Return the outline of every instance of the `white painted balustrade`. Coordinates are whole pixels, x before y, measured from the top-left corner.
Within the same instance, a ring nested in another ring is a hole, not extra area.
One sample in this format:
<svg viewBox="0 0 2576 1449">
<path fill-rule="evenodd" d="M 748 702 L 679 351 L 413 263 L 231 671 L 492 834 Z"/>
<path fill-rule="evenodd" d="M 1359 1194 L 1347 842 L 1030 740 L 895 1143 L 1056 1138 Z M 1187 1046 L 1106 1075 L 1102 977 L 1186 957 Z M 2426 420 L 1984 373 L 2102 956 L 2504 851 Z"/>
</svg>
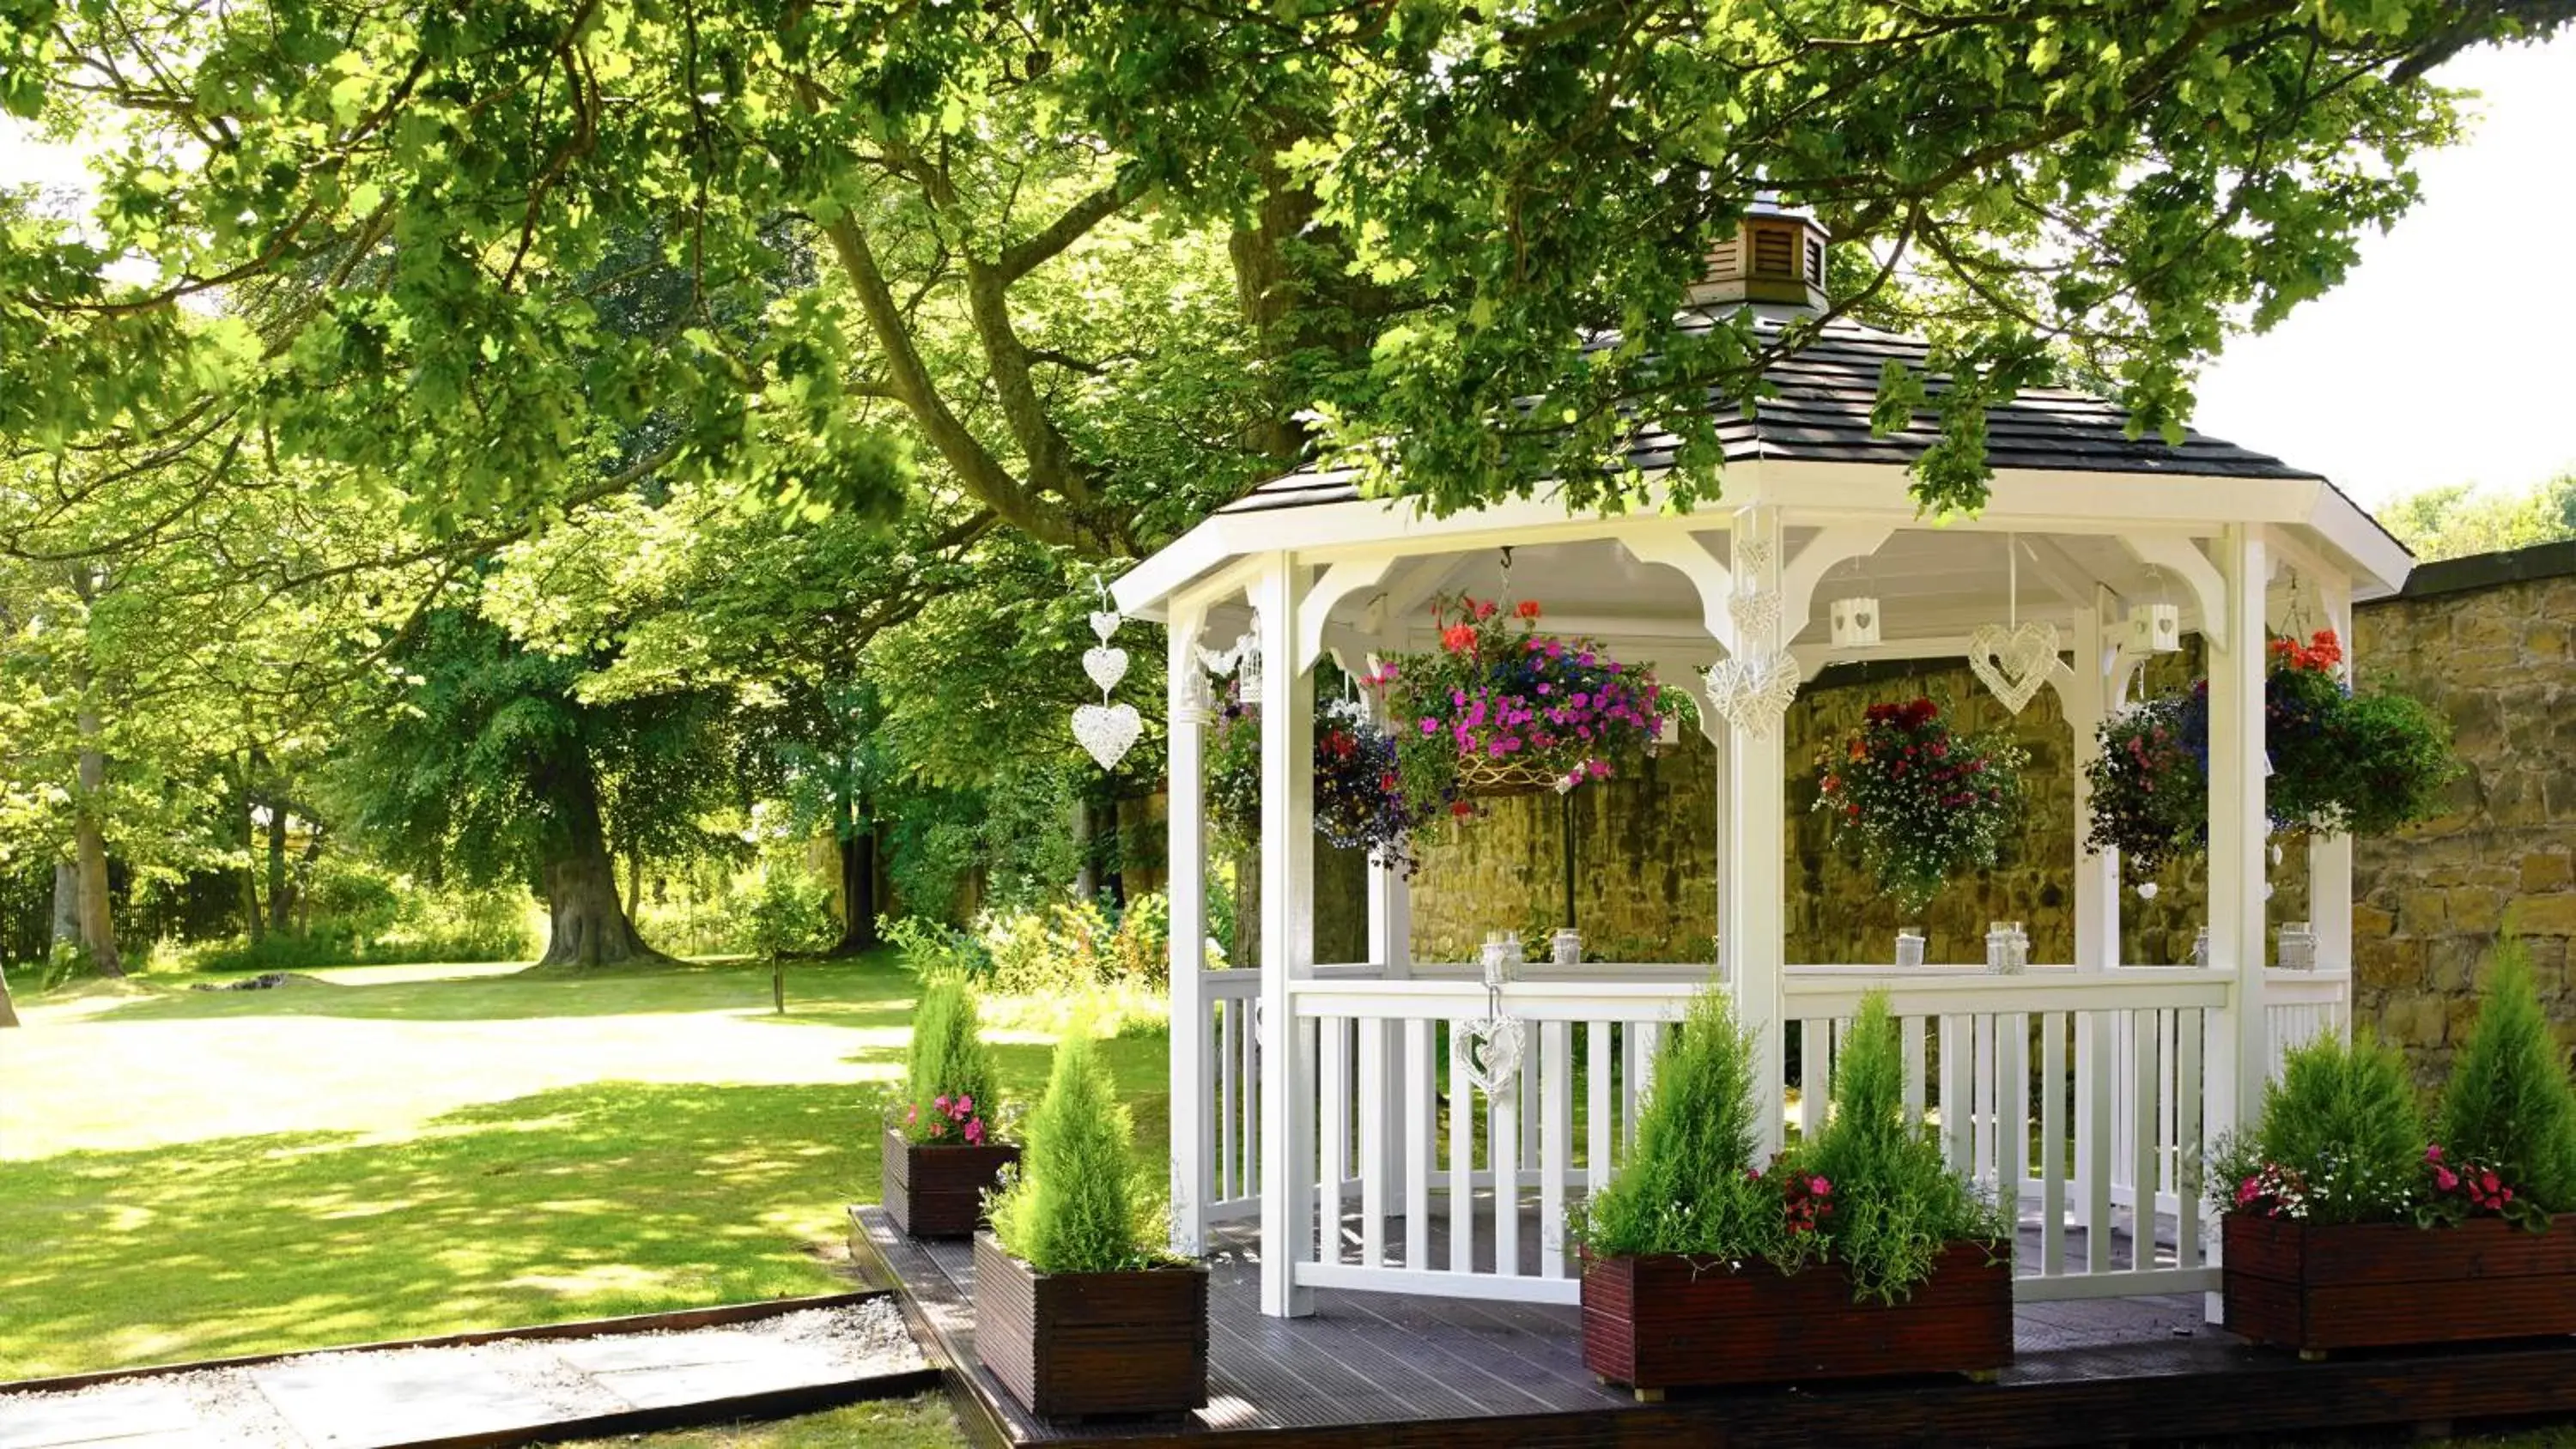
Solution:
<svg viewBox="0 0 2576 1449">
<path fill-rule="evenodd" d="M 1466 968 L 1424 968 L 1394 980 L 1365 967 L 1323 967 L 1290 983 L 1291 1023 L 1312 1074 L 1289 1088 L 1313 1108 L 1314 1191 L 1291 1234 L 1298 1285 L 1573 1303 L 1579 1270 L 1567 1236 L 1568 1216 L 1624 1162 L 1661 1038 L 1705 980 L 1706 966 L 1655 965 L 1532 971 L 1501 989 L 1500 1006 L 1524 1033 L 1519 1075 L 1495 1097 L 1469 1085 L 1469 1026 L 1494 1004 Z M 1795 1070 L 1792 1134 L 1820 1126 L 1835 1046 L 1868 989 L 1886 988 L 1904 1040 L 1908 1102 L 1928 1112 L 1952 1164 L 2011 1203 L 2023 1230 L 2016 1281 L 2023 1301 L 2214 1289 L 2197 1176 L 2213 1120 L 2204 1100 L 2214 1030 L 2235 987 L 2233 972 L 2188 968 L 2129 968 L 2087 973 L 2045 965 L 2009 978 L 1969 968 L 1790 967 L 1783 975 L 1782 1012 Z M 1259 972 L 1218 970 L 1201 976 L 1211 1060 L 1199 1189 L 1210 1222 L 1257 1216 L 1261 1183 L 1259 1067 L 1270 1024 L 1259 1020 Z M 2272 1059 L 2319 1032 L 2348 1030 L 2345 974 L 2268 972 L 2265 988 Z M 2088 1081 L 2076 1063 L 2102 1066 Z"/>
</svg>

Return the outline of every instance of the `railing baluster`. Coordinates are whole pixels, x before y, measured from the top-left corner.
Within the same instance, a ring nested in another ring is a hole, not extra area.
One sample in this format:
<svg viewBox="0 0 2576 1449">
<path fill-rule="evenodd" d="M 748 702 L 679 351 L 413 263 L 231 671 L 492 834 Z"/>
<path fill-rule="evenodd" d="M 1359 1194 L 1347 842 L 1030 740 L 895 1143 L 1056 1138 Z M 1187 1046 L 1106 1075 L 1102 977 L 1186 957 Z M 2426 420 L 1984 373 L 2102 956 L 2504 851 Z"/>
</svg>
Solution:
<svg viewBox="0 0 2576 1449">
<path fill-rule="evenodd" d="M 1334 1017 L 1318 1021 L 1321 1048 L 1319 1077 L 1321 1168 L 1317 1178 L 1321 1198 L 1322 1262 L 1342 1261 L 1342 1223 L 1350 1154 L 1350 1126 L 1349 1019 Z"/>
<path fill-rule="evenodd" d="M 1542 1118 L 1540 1135 L 1541 1173 L 1540 1233 L 1541 1277 L 1565 1277 L 1566 1259 L 1564 1233 L 1567 1182 L 1572 1162 L 1571 1121 L 1571 1096 L 1573 1069 L 1572 1034 L 1569 1022 L 1552 1020 L 1543 1024 L 1542 1078 L 1539 1084 Z"/>
<path fill-rule="evenodd" d="M 1611 1076 L 1613 1067 L 1610 1023 L 1596 1020 L 1585 1023 L 1586 1056 L 1586 1100 L 1585 1185 L 1588 1193 L 1599 1193 L 1609 1185 L 1612 1163 Z"/>
<path fill-rule="evenodd" d="M 2090 1034 L 2092 1072 L 2078 1080 L 2079 1105 L 2089 1124 L 2089 1139 L 2093 1146 L 2084 1187 L 2086 1210 L 2086 1272 L 2097 1275 L 2112 1270 L 2112 1216 L 2115 1132 L 2117 1042 L 2117 1013 L 2107 1008 L 2082 1012 L 2078 1029 Z"/>
<path fill-rule="evenodd" d="M 1472 1178 L 1477 1094 L 1468 1079 L 1467 1041 L 1461 1020 L 1449 1021 L 1449 1175 L 1448 1208 L 1451 1272 L 1472 1273 L 1475 1218 Z"/>
<path fill-rule="evenodd" d="M 1489 1163 L 1492 1188 L 1495 1251 L 1493 1272 L 1504 1277 L 1519 1275 L 1520 1224 L 1518 1207 L 1521 1134 L 1520 1083 L 1517 1079 L 1489 1099 Z M 1530 1064 L 1525 1060 L 1522 1075 L 1526 1075 Z M 1536 1056 L 1534 1040 L 1529 1055 Z"/>
<path fill-rule="evenodd" d="M 2068 1013 L 2047 1013 L 2042 1016 L 2041 1091 L 2041 1274 L 2054 1277 L 2064 1272 L 2066 1191 L 2066 1072 Z"/>
<path fill-rule="evenodd" d="M 1799 1131 L 1803 1139 L 1812 1141 L 1825 1124 L 1831 1055 L 1830 1036 L 1831 1022 L 1819 1018 L 1800 1021 L 1801 1060 L 1799 1073 L 1801 1098 L 1798 1116 Z"/>
<path fill-rule="evenodd" d="M 2011 1221 L 2017 1224 L 2021 1214 L 2021 1195 L 2029 1142 L 2029 1087 L 2027 1067 L 2028 1013 L 2003 1013 L 1995 1021 L 1996 1103 L 1995 1157 L 1998 1199 Z"/>
<path fill-rule="evenodd" d="M 1924 1115 L 1927 1100 L 1925 1032 L 1926 1020 L 1919 1016 L 1905 1016 L 1898 1020 L 1904 1064 L 1906 1109 L 1910 1118 L 1919 1119 Z"/>
<path fill-rule="evenodd" d="M 2156 1209 L 2158 1086 L 2158 1012 L 2142 1007 L 2132 1012 L 2133 1069 L 2132 1250 L 2130 1267 L 2140 1270 L 2154 1267 Z"/>
<path fill-rule="evenodd" d="M 2177 1084 L 2176 1189 L 2176 1268 L 2201 1267 L 2199 1194 L 2196 1187 L 2203 1144 L 2202 1110 L 2204 1013 L 2198 1009 L 2176 1010 Z"/>
<path fill-rule="evenodd" d="M 1975 1173 L 1973 1089 L 1969 1085 L 1973 1064 L 1973 1035 L 1970 1018 L 1956 1013 L 1939 1016 L 1941 1133 L 1952 1170 L 1971 1175 Z"/>
<path fill-rule="evenodd" d="M 1358 1088 L 1355 1107 L 1359 1120 L 1358 1162 L 1361 1185 L 1361 1263 L 1374 1267 L 1385 1264 L 1386 1187 L 1387 1065 L 1388 1021 L 1372 1019 L 1360 1021 Z"/>
<path fill-rule="evenodd" d="M 1428 1018 L 1414 1017 L 1403 1022 L 1406 1130 L 1403 1144 L 1404 1172 L 1405 1268 L 1418 1271 L 1429 1271 L 1429 1189 L 1432 1155 L 1437 1135 L 1436 1066 L 1432 1059 L 1433 1024 Z"/>
</svg>

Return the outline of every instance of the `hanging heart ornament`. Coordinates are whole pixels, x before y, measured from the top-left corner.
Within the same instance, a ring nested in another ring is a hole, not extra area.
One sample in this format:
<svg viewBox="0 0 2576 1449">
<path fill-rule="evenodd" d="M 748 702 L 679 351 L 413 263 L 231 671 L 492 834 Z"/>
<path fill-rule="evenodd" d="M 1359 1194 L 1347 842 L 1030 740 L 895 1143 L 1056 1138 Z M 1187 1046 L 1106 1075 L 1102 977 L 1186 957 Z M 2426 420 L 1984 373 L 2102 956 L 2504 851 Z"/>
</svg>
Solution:
<svg viewBox="0 0 2576 1449">
<path fill-rule="evenodd" d="M 2033 621 L 2011 628 L 1991 624 L 1979 627 L 1970 637 L 1968 655 L 1971 671 L 2010 712 L 2018 714 L 2047 681 L 2058 664 L 2059 640 L 2054 624 Z"/>
<path fill-rule="evenodd" d="M 1492 1098 L 1510 1087 L 1517 1078 L 1526 1044 L 1525 1026 L 1519 1019 L 1507 1016 L 1492 1016 L 1469 1019 L 1459 1024 L 1466 1041 L 1466 1074 L 1471 1085 Z"/>
<path fill-rule="evenodd" d="M 1124 649 L 1110 646 L 1095 646 L 1085 651 L 1082 657 L 1083 668 L 1094 685 L 1105 692 L 1112 690 L 1127 674 L 1130 658 Z"/>
<path fill-rule="evenodd" d="M 1072 716 L 1073 731 L 1077 740 L 1104 769 L 1114 769 L 1135 744 L 1141 732 L 1141 718 L 1135 706 L 1124 702 L 1113 704 L 1086 704 L 1076 708 Z"/>
<path fill-rule="evenodd" d="M 1727 658 L 1708 671 L 1705 691 L 1713 707 L 1730 723 L 1759 739 L 1767 737 L 1796 695 L 1802 681 L 1799 666 L 1793 657 L 1782 654 L 1763 659 Z"/>
<path fill-rule="evenodd" d="M 1766 641 L 1782 617 L 1782 605 L 1779 593 L 1765 592 L 1732 595 L 1727 600 L 1727 609 L 1739 639 L 1749 642 Z"/>
<path fill-rule="evenodd" d="M 1089 616 L 1090 625 L 1098 639 L 1105 644 L 1123 622 L 1121 615 L 1114 610 L 1092 611 Z"/>
</svg>

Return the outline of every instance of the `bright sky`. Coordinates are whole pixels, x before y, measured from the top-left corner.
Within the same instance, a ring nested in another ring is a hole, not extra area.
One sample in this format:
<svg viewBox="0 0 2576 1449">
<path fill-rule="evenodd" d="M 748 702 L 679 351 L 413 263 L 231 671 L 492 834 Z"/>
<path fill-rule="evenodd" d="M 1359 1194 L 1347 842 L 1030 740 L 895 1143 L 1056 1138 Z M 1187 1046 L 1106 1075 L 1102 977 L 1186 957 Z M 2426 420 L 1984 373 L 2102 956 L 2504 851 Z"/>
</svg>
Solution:
<svg viewBox="0 0 2576 1449">
<path fill-rule="evenodd" d="M 2360 264 L 2340 287 L 2298 311 L 2268 335 L 2240 339 L 2203 378 L 2198 429 L 2327 474 L 2367 505 L 2435 483 L 2465 482 L 2521 490 L 2576 464 L 2576 430 L 2566 422 L 2576 403 L 2576 370 L 2565 339 L 2576 338 L 2576 131 L 2576 35 L 2545 46 L 2470 52 L 2439 73 L 2444 82 L 2482 93 L 2467 143 L 2420 159 L 2424 201 L 2389 233 L 2363 238 Z M 0 123 L 0 184 L 81 185 L 85 176 L 77 152 L 27 141 L 16 127 Z"/>
</svg>

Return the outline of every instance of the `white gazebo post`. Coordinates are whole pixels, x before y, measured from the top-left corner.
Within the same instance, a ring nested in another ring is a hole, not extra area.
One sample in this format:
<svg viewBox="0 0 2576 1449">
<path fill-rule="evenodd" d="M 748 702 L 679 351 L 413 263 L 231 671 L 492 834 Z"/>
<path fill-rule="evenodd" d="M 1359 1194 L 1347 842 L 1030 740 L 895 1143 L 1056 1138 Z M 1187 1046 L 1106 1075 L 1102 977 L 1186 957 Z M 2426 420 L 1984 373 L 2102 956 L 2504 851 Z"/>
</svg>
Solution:
<svg viewBox="0 0 2576 1449">
<path fill-rule="evenodd" d="M 1259 617 L 1262 806 L 1260 832 L 1262 978 L 1258 1032 L 1261 1060 L 1261 1306 L 1268 1316 L 1305 1316 L 1313 1311 L 1312 1289 L 1296 1284 L 1296 1265 L 1317 1260 L 1315 1051 L 1295 1017 L 1290 983 L 1312 975 L 1313 797 L 1313 711 L 1307 676 L 1298 666 L 1299 613 L 1307 592 L 1307 569 L 1286 551 L 1267 554 L 1252 590 Z"/>
<path fill-rule="evenodd" d="M 2219 537 L 2219 569 L 2224 581 L 2222 617 L 2204 621 L 2209 683 L 2208 886 L 2209 966 L 2232 975 L 2228 1008 L 2214 1015 L 2208 1037 L 2206 1122 L 2237 1131 L 2252 1127 L 2259 1114 L 2270 1061 L 2264 990 L 2266 813 L 2264 702 L 2266 656 L 2265 611 L 2269 570 L 2263 525 L 2230 524 Z"/>
<path fill-rule="evenodd" d="M 1168 623 L 1167 686 L 1168 777 L 1167 782 L 1167 887 L 1169 911 L 1171 1230 L 1173 1251 L 1195 1257 L 1204 1251 L 1215 1125 L 1208 1109 L 1214 1066 L 1204 985 L 1207 902 L 1202 729 L 1207 715 L 1206 692 L 1195 652 L 1205 624 L 1205 607 L 1175 608 Z"/>
<path fill-rule="evenodd" d="M 2116 849 L 2092 850 L 2083 841 L 2092 810 L 2088 766 L 2100 755 L 2099 730 L 2127 676 L 2127 660 L 2107 590 L 2097 590 L 2094 599 L 2074 610 L 2072 678 L 2060 693 L 2072 742 L 2074 854 L 2073 906 L 2074 966 L 2080 975 L 2101 975 L 2117 965 L 2120 957 L 2120 860 Z M 2073 1181 L 2090 1189 L 2074 1206 L 2077 1223 L 2103 1231 L 2087 1231 L 2088 1251 L 2096 1257 L 2092 1271 L 2105 1271 L 2110 1261 L 2110 1180 L 2091 1171 L 2096 1154 L 2109 1148 L 2115 1104 L 2105 1065 L 2117 1058 L 2112 1014 L 2096 1011 L 2075 1034 L 2076 1109 Z M 2053 1061 L 2044 1061 L 2044 1080 L 2055 1083 L 2062 1079 Z M 2043 1204 L 2043 1219 L 2053 1221 L 2063 1205 L 2052 1201 Z M 2044 1056 L 2064 1049 L 2053 1035 L 2043 1046 Z M 2053 1133 L 2043 1152 L 2061 1150 Z"/>
<path fill-rule="evenodd" d="M 1427 1082 L 1422 1085 L 1423 1100 L 1415 1103 L 1412 1063 L 1430 1060 L 1430 1022 L 1370 1022 L 1362 1048 L 1361 1108 L 1376 1125 L 1376 1151 L 1370 1155 L 1364 1188 L 1364 1262 L 1382 1262 L 1386 1191 L 1393 1189 L 1405 1204 L 1427 1201 L 1427 1155 L 1424 1159 L 1425 1191 L 1416 1195 L 1407 1176 L 1409 1135 L 1433 1132 Z M 1410 978 L 1411 893 L 1405 869 L 1373 858 L 1367 862 L 1367 958 L 1383 981 Z M 1412 1267 L 1428 1260 L 1427 1215 L 1408 1211 L 1404 1262 Z M 1392 618 L 1380 617 L 1377 646 L 1387 658 L 1401 652 L 1401 624 Z"/>
<path fill-rule="evenodd" d="M 1760 1154 L 1767 1158 L 1783 1144 L 1784 1033 L 1783 1000 L 1784 945 L 1785 751 L 1781 719 L 1758 706 L 1729 723 L 1729 743 L 1723 753 L 1724 795 L 1730 806 L 1721 855 L 1725 865 L 1720 921 L 1726 974 L 1741 1026 L 1754 1036 Z M 1780 602 L 1781 585 L 1780 530 L 1775 506 L 1740 510 L 1730 544 L 1731 569 L 1739 596 Z M 1776 611 L 1747 610 L 1733 622 L 1733 659 L 1758 668 L 1784 658 L 1783 641 L 1794 626 Z"/>
</svg>

